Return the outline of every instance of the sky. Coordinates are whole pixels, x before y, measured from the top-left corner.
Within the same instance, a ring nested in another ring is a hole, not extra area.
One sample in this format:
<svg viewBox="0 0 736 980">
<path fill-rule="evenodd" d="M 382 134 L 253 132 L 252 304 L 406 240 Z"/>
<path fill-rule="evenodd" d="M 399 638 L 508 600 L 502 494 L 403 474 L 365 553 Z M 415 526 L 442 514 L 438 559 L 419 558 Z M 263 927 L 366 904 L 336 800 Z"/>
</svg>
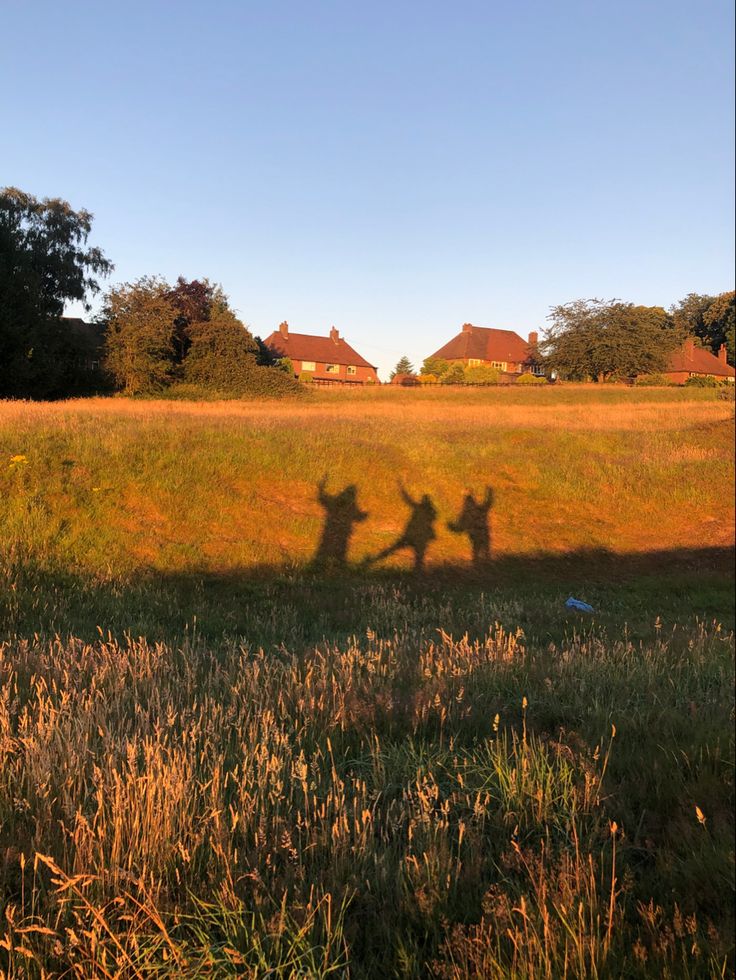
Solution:
<svg viewBox="0 0 736 980">
<path fill-rule="evenodd" d="M 116 266 L 108 285 L 150 274 L 206 278 L 221 284 L 244 323 L 263 338 L 286 319 L 292 331 L 325 335 L 333 324 L 385 377 L 404 353 L 417 365 L 469 323 L 527 333 L 544 328 L 551 307 L 579 298 L 614 298 L 667 307 L 690 292 L 718 293 L 734 286 L 734 15 L 731 0 L 658 0 L 458 2 L 229 0 L 157 2 L 2 0 L 0 4 L 0 181 L 41 197 L 60 197 L 95 214 L 91 240 Z"/>
</svg>

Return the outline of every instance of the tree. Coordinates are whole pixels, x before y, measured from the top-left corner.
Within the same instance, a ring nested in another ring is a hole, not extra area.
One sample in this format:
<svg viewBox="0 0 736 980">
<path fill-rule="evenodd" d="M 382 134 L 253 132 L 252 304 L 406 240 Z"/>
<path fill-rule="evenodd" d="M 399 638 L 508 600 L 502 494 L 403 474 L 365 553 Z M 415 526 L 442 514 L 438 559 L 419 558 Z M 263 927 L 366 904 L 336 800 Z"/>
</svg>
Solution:
<svg viewBox="0 0 736 980">
<path fill-rule="evenodd" d="M 62 317 L 65 302 L 80 301 L 89 309 L 88 297 L 99 291 L 97 277 L 106 276 L 113 268 L 99 248 L 87 246 L 93 215 L 85 210 L 74 211 L 68 202 L 57 198 L 40 200 L 13 187 L 0 189 L 0 396 L 42 398 L 63 395 L 72 381 L 78 353 L 74 334 L 65 327 Z"/>
<path fill-rule="evenodd" d="M 176 361 L 174 340 L 178 310 L 172 298 L 170 286 L 163 279 L 152 277 L 143 277 L 132 283 L 126 283 L 111 289 L 107 295 L 101 316 L 106 324 L 106 366 L 119 388 L 132 395 L 154 392 L 172 381 Z"/>
<path fill-rule="evenodd" d="M 544 341 L 540 346 L 547 367 L 562 377 L 574 380 L 594 379 L 600 381 L 617 380 L 660 371 L 666 367 L 668 356 L 684 339 L 682 332 L 675 327 L 671 317 L 661 307 L 644 307 L 616 300 L 606 302 L 594 299 L 576 301 L 552 308 L 549 318 L 552 324 Z"/>
<path fill-rule="evenodd" d="M 224 304 L 217 306 L 210 314 L 209 319 L 193 323 L 190 328 L 191 347 L 184 363 L 184 379 L 209 389 L 230 393 L 242 392 L 247 388 L 249 377 L 257 367 L 256 358 L 257 346 L 250 334 L 228 306 Z"/>
<path fill-rule="evenodd" d="M 445 372 L 440 378 L 440 383 L 449 385 L 454 384 L 463 384 L 465 381 L 465 372 L 462 364 L 456 363 L 449 366 Z"/>
<path fill-rule="evenodd" d="M 440 379 L 449 369 L 449 365 L 448 361 L 442 358 L 434 357 L 428 357 L 423 362 L 420 373 L 422 375 L 432 375 Z"/>
<path fill-rule="evenodd" d="M 728 358 L 732 364 L 736 361 L 735 339 L 736 329 L 736 294 L 733 290 L 716 296 L 703 315 L 704 326 L 707 331 L 709 345 L 713 353 L 717 354 L 722 343 L 726 345 Z"/>
<path fill-rule="evenodd" d="M 406 374 L 413 375 L 415 372 L 414 366 L 406 355 L 402 356 L 389 376 L 389 380 L 393 380 L 394 377 L 399 374 Z"/>
</svg>

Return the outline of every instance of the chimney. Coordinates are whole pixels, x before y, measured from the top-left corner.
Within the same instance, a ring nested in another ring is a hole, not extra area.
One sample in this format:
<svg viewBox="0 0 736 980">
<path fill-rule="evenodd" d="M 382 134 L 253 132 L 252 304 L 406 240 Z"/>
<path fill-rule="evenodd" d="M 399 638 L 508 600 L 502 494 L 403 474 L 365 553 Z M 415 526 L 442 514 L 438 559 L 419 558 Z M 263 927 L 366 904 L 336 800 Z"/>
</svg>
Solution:
<svg viewBox="0 0 736 980">
<path fill-rule="evenodd" d="M 279 331 L 282 337 L 288 340 L 288 323 L 285 321 L 279 324 Z"/>
<path fill-rule="evenodd" d="M 468 332 L 468 333 L 472 332 L 473 328 L 473 325 L 469 323 L 465 323 L 462 327 L 462 331 L 463 333 Z"/>
<path fill-rule="evenodd" d="M 719 360 L 724 364 L 728 363 L 727 362 L 727 350 L 725 344 L 721 344 L 719 348 L 718 355 Z"/>
<path fill-rule="evenodd" d="M 694 347 L 695 345 L 694 338 L 691 337 L 686 340 L 684 347 L 684 351 L 686 359 L 692 360 L 694 355 Z"/>
<path fill-rule="evenodd" d="M 339 331 L 332 325 L 330 332 L 330 338 L 336 345 L 340 339 Z"/>
<path fill-rule="evenodd" d="M 528 345 L 531 347 L 538 347 L 538 331 L 531 331 L 528 336 Z"/>
</svg>

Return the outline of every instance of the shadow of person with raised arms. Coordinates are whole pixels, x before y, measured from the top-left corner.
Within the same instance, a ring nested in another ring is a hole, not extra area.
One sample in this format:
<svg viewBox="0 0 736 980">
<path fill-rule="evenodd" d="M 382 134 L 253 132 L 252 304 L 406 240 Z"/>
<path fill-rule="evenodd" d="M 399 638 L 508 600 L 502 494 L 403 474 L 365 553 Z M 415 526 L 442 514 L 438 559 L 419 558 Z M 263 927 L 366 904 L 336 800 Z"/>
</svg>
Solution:
<svg viewBox="0 0 736 980">
<path fill-rule="evenodd" d="M 369 514 L 357 506 L 357 487 L 353 483 L 339 492 L 331 495 L 326 492 L 327 479 L 325 475 L 318 485 L 318 499 L 325 511 L 325 520 L 320 541 L 312 563 L 315 568 L 341 567 L 347 564 L 347 551 L 355 523 L 365 521 Z"/>
<path fill-rule="evenodd" d="M 403 485 L 399 483 L 399 490 L 404 501 L 410 507 L 412 512 L 405 528 L 397 541 L 374 556 L 366 560 L 366 564 L 378 562 L 398 551 L 406 549 L 414 551 L 414 571 L 419 572 L 423 571 L 425 556 L 429 543 L 437 537 L 433 526 L 437 516 L 436 509 L 429 495 L 425 494 L 418 500 L 414 500 L 406 490 Z"/>
<path fill-rule="evenodd" d="M 472 563 L 477 566 L 482 565 L 490 561 L 490 533 L 488 515 L 494 499 L 493 490 L 488 486 L 483 500 L 476 500 L 471 491 L 466 493 L 461 511 L 457 519 L 447 525 L 450 531 L 460 534 L 467 534 L 472 548 Z"/>
</svg>

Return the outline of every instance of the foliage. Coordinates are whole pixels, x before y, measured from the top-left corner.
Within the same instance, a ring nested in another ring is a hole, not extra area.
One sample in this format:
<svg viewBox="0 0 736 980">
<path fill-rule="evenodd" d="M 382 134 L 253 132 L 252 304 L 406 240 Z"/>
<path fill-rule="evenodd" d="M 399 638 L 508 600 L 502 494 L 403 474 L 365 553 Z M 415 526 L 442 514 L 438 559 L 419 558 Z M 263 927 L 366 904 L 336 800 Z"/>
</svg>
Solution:
<svg viewBox="0 0 736 980">
<path fill-rule="evenodd" d="M 398 374 L 406 374 L 413 375 L 415 371 L 414 367 L 410 360 L 407 356 L 402 356 L 390 374 L 388 379 L 392 380 Z"/>
<path fill-rule="evenodd" d="M 173 380 L 175 363 L 174 326 L 177 313 L 168 284 L 162 279 L 154 277 L 143 277 L 132 283 L 127 283 L 111 288 L 106 295 L 101 317 L 106 326 L 107 369 L 120 389 L 130 395 L 139 395 L 157 391 Z"/>
<path fill-rule="evenodd" d="M 108 274 L 113 267 L 98 248 L 87 246 L 93 216 L 85 210 L 74 211 L 67 202 L 57 198 L 40 200 L 13 187 L 0 189 L 0 397 L 50 398 L 60 396 L 81 383 L 77 362 L 85 355 L 78 338 L 61 319 L 66 302 L 77 301 L 87 304 L 88 297 L 99 290 L 97 278 Z"/>
<path fill-rule="evenodd" d="M 282 371 L 290 377 L 294 377 L 295 371 L 291 358 L 285 356 L 277 359 L 274 365 L 277 369 Z"/>
<path fill-rule="evenodd" d="M 640 387 L 660 387 L 673 386 L 674 384 L 666 374 L 662 373 L 650 373 L 638 376 L 635 380 L 635 384 Z"/>
<path fill-rule="evenodd" d="M 464 379 L 467 383 L 478 384 L 498 384 L 501 377 L 501 373 L 498 369 L 485 365 L 476 365 L 474 366 L 465 366 L 463 371 Z"/>
<path fill-rule="evenodd" d="M 425 374 L 423 373 L 418 376 L 419 383 L 428 385 L 435 384 L 439 381 L 437 376 L 433 374 Z"/>
<path fill-rule="evenodd" d="M 552 324 L 540 346 L 548 369 L 565 379 L 606 381 L 625 379 L 646 373 L 660 372 L 666 367 L 668 356 L 684 339 L 684 335 L 674 326 L 672 318 L 661 307 L 645 307 L 614 300 L 607 302 L 594 299 L 576 301 L 553 308 L 549 318 Z"/>
<path fill-rule="evenodd" d="M 440 377 L 440 383 L 446 385 L 463 384 L 465 381 L 465 372 L 462 364 L 452 364 Z"/>
<path fill-rule="evenodd" d="M 146 278 L 110 290 L 102 315 L 107 325 L 108 368 L 120 387 L 128 394 L 141 394 L 159 391 L 166 385 L 182 382 L 176 397 L 193 385 L 196 390 L 205 389 L 223 396 L 273 397 L 298 391 L 298 386 L 282 368 L 259 365 L 263 345 L 258 343 L 233 312 L 222 289 L 205 279 L 188 281 L 180 276 L 172 289 L 163 279 Z"/>
<path fill-rule="evenodd" d="M 515 383 L 518 385 L 527 386 L 545 386 L 548 382 L 546 377 L 542 375 L 536 375 L 530 372 L 521 374 L 517 379 Z"/>
<path fill-rule="evenodd" d="M 302 370 L 299 376 L 299 381 L 303 383 L 311 383 L 313 380 L 314 372 L 310 371 L 306 371 Z"/>
<path fill-rule="evenodd" d="M 670 310 L 676 326 L 682 335 L 697 337 L 712 353 L 717 354 L 721 344 L 726 344 L 729 362 L 733 364 L 735 360 L 734 339 L 736 324 L 736 294 L 732 291 L 713 296 L 690 293 L 679 303 L 672 306 Z"/>
<path fill-rule="evenodd" d="M 436 357 L 429 357 L 424 360 L 419 374 L 426 376 L 432 375 L 439 379 L 448 371 L 450 366 L 448 361 L 442 358 Z"/>
<path fill-rule="evenodd" d="M 685 382 L 685 386 L 699 388 L 720 388 L 722 383 L 719 379 L 711 375 L 691 375 Z"/>
</svg>

